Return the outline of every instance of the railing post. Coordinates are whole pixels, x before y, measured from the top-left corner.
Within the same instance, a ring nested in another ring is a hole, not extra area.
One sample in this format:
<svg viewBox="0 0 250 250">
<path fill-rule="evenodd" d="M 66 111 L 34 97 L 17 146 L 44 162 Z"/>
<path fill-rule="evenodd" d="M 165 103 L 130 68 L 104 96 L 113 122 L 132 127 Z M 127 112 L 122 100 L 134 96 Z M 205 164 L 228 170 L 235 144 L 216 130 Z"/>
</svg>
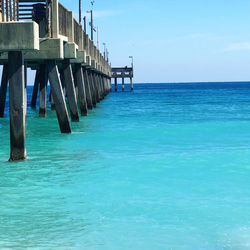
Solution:
<svg viewBox="0 0 250 250">
<path fill-rule="evenodd" d="M 83 34 L 82 25 L 80 25 L 80 32 L 81 30 L 80 35 L 80 39 L 78 47 L 79 51 L 83 51 L 84 49 L 84 39 Z"/>
<path fill-rule="evenodd" d="M 58 0 L 52 0 L 52 15 L 51 19 L 52 25 L 52 38 L 58 38 L 59 34 L 59 23 L 58 6 Z"/>
<path fill-rule="evenodd" d="M 68 38 L 68 42 L 74 42 L 74 22 L 73 13 L 74 12 L 70 11 L 66 14 L 68 14 L 68 17 L 66 23 L 66 33 Z"/>
</svg>

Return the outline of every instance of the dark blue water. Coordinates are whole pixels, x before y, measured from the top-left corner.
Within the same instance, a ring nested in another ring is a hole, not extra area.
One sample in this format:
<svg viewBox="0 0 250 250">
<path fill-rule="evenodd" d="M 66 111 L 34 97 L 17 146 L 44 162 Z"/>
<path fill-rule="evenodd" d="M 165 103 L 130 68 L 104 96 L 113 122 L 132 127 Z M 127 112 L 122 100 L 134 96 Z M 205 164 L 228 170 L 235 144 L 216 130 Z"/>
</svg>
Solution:
<svg viewBox="0 0 250 250">
<path fill-rule="evenodd" d="M 47 118 L 39 120 L 37 111 L 29 110 L 27 120 L 27 143 L 28 158 L 27 162 L 8 163 L 9 151 L 9 135 L 8 118 L 0 119 L 0 139 L 1 143 L 0 160 L 0 248 L 93 249 L 250 249 L 250 83 L 190 83 L 188 84 L 136 84 L 134 92 L 130 93 L 128 85 L 126 92 L 113 92 L 79 123 L 72 124 L 73 133 L 69 135 L 60 134 L 55 112 L 48 110 Z M 29 101 L 32 92 L 29 88 Z"/>
</svg>

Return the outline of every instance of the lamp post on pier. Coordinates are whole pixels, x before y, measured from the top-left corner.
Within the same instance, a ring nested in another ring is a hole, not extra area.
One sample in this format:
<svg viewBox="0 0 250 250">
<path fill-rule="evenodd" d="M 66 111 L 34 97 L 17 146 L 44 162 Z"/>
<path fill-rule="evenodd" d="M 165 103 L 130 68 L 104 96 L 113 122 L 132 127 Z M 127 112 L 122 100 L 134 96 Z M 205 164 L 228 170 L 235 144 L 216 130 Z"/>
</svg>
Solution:
<svg viewBox="0 0 250 250">
<path fill-rule="evenodd" d="M 131 58 L 131 64 L 133 70 L 133 56 L 129 56 L 130 60 Z"/>
<path fill-rule="evenodd" d="M 79 24 L 81 24 L 81 11 L 82 5 L 81 0 L 79 0 Z"/>
</svg>

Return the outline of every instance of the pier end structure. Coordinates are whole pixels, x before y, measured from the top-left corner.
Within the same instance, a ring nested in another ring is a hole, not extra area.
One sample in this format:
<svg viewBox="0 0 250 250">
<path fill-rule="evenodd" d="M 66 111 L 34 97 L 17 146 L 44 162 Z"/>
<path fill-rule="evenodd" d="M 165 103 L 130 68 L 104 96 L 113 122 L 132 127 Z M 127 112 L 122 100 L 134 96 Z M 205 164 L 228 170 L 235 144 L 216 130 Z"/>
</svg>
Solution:
<svg viewBox="0 0 250 250">
<path fill-rule="evenodd" d="M 62 133 L 71 133 L 70 116 L 72 122 L 76 122 L 80 121 L 79 110 L 83 116 L 87 115 L 89 109 L 93 109 L 111 90 L 110 80 L 112 75 L 110 65 L 83 29 L 73 16 L 73 12 L 64 7 L 58 0 L 0 0 L 0 65 L 4 66 L 1 80 L 0 95 L 0 117 L 4 117 L 4 110 L 6 99 L 6 90 L 9 83 L 10 99 L 11 160 L 22 160 L 26 158 L 25 139 L 26 105 L 27 106 L 26 86 L 27 82 L 27 67 L 36 70 L 36 74 L 31 103 L 31 108 L 36 108 L 38 95 L 39 97 L 39 117 L 45 117 L 47 106 L 47 83 L 49 83 L 51 88 L 50 98 L 51 102 L 51 108 L 56 110 L 59 126 Z"/>
<path fill-rule="evenodd" d="M 129 67 L 125 66 L 127 67 L 115 67 L 111 69 L 112 73 L 112 78 L 114 78 L 115 88 L 115 92 L 117 92 L 118 88 L 117 81 L 120 77 L 122 80 L 122 91 L 126 90 L 125 89 L 125 78 L 129 78 L 130 79 L 130 83 L 131 91 L 133 91 L 133 82 L 134 72 L 133 67 Z"/>
</svg>

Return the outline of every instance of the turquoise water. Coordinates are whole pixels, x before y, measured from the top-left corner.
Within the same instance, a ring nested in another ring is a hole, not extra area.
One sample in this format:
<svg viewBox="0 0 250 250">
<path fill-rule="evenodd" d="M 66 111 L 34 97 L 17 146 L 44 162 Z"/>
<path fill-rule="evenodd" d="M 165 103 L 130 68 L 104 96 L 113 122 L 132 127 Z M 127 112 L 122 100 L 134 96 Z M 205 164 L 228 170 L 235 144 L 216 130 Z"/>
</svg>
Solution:
<svg viewBox="0 0 250 250">
<path fill-rule="evenodd" d="M 28 158 L 27 162 L 8 163 L 9 151 L 9 122 L 7 118 L 0 119 L 0 139 L 1 143 L 0 164 L 0 248 L 89 249 L 130 249 L 250 249 L 250 83 L 197 83 L 195 84 L 159 84 L 135 85 L 135 92 L 112 93 L 92 111 L 77 124 L 72 124 L 73 132 L 70 136 L 60 134 L 55 113 L 50 111 L 46 119 L 39 119 L 37 112 L 29 110 L 27 120 L 27 143 Z"/>
</svg>

